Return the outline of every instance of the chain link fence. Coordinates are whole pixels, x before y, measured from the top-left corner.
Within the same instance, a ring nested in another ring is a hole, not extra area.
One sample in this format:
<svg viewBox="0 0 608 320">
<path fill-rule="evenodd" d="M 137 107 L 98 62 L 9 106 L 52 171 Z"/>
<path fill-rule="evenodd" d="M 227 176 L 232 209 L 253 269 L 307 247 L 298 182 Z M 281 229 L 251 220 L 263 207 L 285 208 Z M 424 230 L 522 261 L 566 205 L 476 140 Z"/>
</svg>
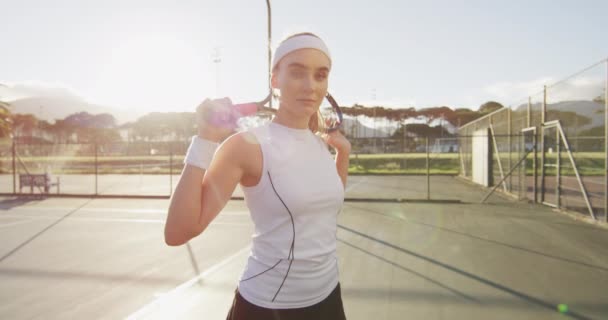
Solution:
<svg viewBox="0 0 608 320">
<path fill-rule="evenodd" d="M 188 145 L 188 141 L 91 144 L 38 144 L 12 143 L 6 141 L 0 145 L 0 178 L 3 194 L 45 194 L 105 196 L 144 196 L 165 197 L 170 196 L 183 168 L 183 161 Z M 366 198 L 381 199 L 387 198 L 430 199 L 446 198 L 446 194 L 438 197 L 431 186 L 443 186 L 460 173 L 461 164 L 459 140 L 455 137 L 408 137 L 400 139 L 384 138 L 355 138 L 351 140 L 353 146 L 349 171 L 351 176 L 393 177 L 386 187 L 394 190 L 388 193 L 373 191 L 359 195 Z M 48 190 L 40 186 L 32 186 L 30 182 L 23 180 L 25 176 L 43 176 L 47 176 Z"/>
<path fill-rule="evenodd" d="M 467 124 L 459 129 L 462 166 L 461 176 L 474 181 L 476 168 L 483 167 L 484 143 L 474 148 L 476 134 L 487 137 L 489 164 L 481 170 L 488 170 L 490 176 L 486 184 L 516 197 L 541 202 L 547 205 L 580 213 L 607 222 L 608 193 L 607 188 L 608 170 L 606 142 L 606 128 L 608 85 L 608 60 L 604 60 L 552 85 L 509 108 L 504 108 Z"/>
</svg>

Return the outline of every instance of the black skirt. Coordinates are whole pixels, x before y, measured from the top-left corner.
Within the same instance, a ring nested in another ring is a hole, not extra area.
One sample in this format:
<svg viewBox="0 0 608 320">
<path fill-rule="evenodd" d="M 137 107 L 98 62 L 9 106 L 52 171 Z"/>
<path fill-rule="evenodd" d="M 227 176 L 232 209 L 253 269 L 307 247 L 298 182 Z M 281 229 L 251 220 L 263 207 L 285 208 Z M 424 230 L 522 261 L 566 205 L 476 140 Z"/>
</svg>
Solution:
<svg viewBox="0 0 608 320">
<path fill-rule="evenodd" d="M 229 320 L 298 320 L 302 319 L 329 320 L 346 320 L 341 296 L 340 283 L 336 287 L 327 298 L 320 302 L 311 306 L 302 308 L 284 309 L 271 309 L 258 306 L 251 303 L 244 299 L 236 289 L 233 303 L 226 319 Z"/>
</svg>

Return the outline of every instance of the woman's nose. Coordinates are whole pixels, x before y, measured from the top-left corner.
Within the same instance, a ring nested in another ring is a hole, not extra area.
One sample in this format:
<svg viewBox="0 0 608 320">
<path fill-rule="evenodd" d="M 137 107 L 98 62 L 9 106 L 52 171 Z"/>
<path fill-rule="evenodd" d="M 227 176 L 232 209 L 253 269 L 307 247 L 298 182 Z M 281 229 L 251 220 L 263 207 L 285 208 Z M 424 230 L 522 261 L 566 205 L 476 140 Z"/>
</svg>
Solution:
<svg viewBox="0 0 608 320">
<path fill-rule="evenodd" d="M 304 78 L 303 88 L 308 91 L 314 91 L 314 90 L 316 87 L 316 83 L 313 77 L 311 76 Z"/>
</svg>

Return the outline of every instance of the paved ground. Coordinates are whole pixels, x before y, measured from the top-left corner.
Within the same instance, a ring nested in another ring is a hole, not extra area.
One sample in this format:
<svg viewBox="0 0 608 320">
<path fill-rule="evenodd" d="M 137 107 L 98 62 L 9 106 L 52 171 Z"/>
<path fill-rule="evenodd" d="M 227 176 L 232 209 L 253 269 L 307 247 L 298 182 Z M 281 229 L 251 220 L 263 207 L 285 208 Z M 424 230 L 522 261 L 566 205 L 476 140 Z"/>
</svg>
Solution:
<svg viewBox="0 0 608 320">
<path fill-rule="evenodd" d="M 454 181 L 445 191 L 467 204 L 346 202 L 339 218 L 338 249 L 343 297 L 348 319 L 608 319 L 606 292 L 608 286 L 608 230 L 573 220 L 546 207 L 494 199 L 487 205 L 472 204 L 483 196 L 481 189 Z M 231 303 L 236 283 L 247 257 L 252 225 L 242 201 L 231 201 L 204 234 L 192 240 L 188 246 L 173 248 L 164 245 L 162 233 L 168 200 L 90 199 L 49 198 L 45 200 L 0 198 L 0 319 L 223 319 Z M 366 181 L 351 179 L 350 192 L 375 193 L 374 184 L 390 193 L 410 186 L 368 176 Z M 557 304 L 569 305 L 569 312 L 561 315 L 557 310 Z"/>
<path fill-rule="evenodd" d="M 463 199 L 472 192 L 478 192 L 480 189 L 465 187 L 451 176 L 432 176 L 428 179 L 424 175 L 410 176 L 351 176 L 347 194 L 347 198 L 355 198 L 425 200 L 429 198 L 433 200 L 459 200 Z M 179 175 L 99 175 L 96 179 L 94 175 L 60 175 L 60 192 L 66 194 L 92 195 L 96 193 L 102 195 L 129 195 L 168 196 L 179 179 Z M 560 206 L 587 216 L 591 216 L 587 207 L 577 179 L 571 176 L 561 176 L 562 186 L 560 192 Z M 596 218 L 604 221 L 604 177 L 583 177 L 583 181 Z M 533 189 L 533 177 L 527 177 L 525 185 L 520 186 L 525 189 L 518 192 L 519 185 L 517 181 L 518 177 L 514 176 L 510 180 L 513 186 L 512 193 L 532 200 L 534 196 Z M 545 201 L 557 205 L 555 177 L 547 177 L 545 184 Z M 0 193 L 13 193 L 13 184 L 12 175 L 0 175 Z M 20 190 L 24 193 L 30 193 L 30 187 Z M 234 196 L 242 196 L 242 192 L 237 189 Z M 50 193 L 55 194 L 58 190 L 53 186 Z M 481 200 L 484 195 L 480 195 L 474 202 Z M 539 177 L 538 188 L 542 185 Z M 539 191 L 538 199 L 540 202 L 541 196 Z M 19 193 L 19 184 L 16 188 Z M 35 189 L 34 193 L 41 192 Z"/>
</svg>

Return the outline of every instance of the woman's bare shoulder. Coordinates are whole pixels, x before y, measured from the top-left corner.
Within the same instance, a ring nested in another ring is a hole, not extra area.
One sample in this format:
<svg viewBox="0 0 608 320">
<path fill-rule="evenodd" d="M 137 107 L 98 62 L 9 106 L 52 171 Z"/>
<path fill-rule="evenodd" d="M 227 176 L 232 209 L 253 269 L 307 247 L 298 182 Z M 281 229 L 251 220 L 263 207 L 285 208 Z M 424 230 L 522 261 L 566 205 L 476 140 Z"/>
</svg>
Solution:
<svg viewBox="0 0 608 320">
<path fill-rule="evenodd" d="M 259 142 L 257 137 L 251 132 L 244 131 L 246 132 L 242 132 L 236 133 L 226 139 L 222 144 L 222 146 L 234 152 L 244 152 L 246 153 L 255 150 L 259 149 Z"/>
<path fill-rule="evenodd" d="M 250 132 L 239 132 L 229 137 L 222 143 L 218 152 L 222 152 L 222 158 L 227 159 L 243 169 L 246 175 L 258 176 L 261 171 L 262 163 L 263 159 L 260 144 L 256 135 Z"/>
<path fill-rule="evenodd" d="M 221 152 L 224 156 L 231 157 L 233 161 L 247 165 L 256 159 L 262 157 L 260 144 L 255 134 L 245 131 L 243 132 L 235 133 L 226 139 L 220 146 L 218 152 Z"/>
</svg>

